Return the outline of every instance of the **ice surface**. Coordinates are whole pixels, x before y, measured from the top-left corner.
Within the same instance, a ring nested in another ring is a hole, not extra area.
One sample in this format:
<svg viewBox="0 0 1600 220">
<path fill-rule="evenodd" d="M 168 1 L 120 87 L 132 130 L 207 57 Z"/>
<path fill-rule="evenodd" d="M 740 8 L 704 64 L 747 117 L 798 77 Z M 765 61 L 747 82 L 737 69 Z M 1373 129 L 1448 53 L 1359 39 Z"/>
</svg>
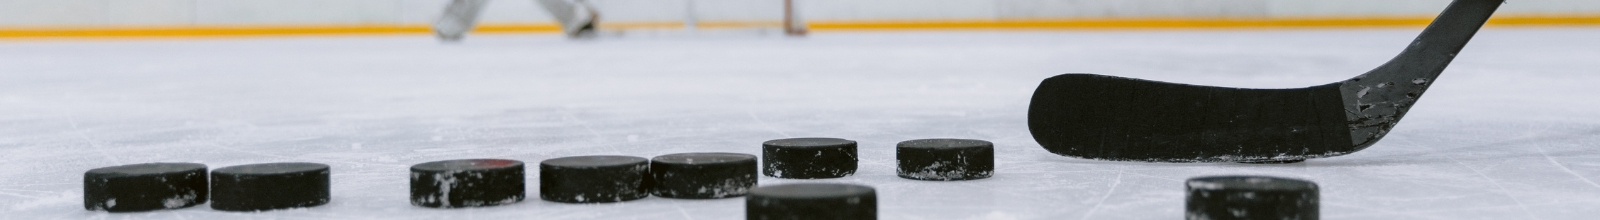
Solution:
<svg viewBox="0 0 1600 220">
<path fill-rule="evenodd" d="M 1401 124 L 1380 143 L 1355 154 L 1294 164 L 1192 164 L 1105 162 L 1056 156 L 1039 147 L 1028 134 L 1025 119 L 1028 96 L 1040 80 L 1059 73 L 1084 72 L 1195 84 L 1266 88 L 1302 87 L 1341 80 L 1371 69 L 1399 52 L 1420 29 L 1366 30 L 815 33 L 807 38 L 670 36 L 571 41 L 556 35 L 473 35 L 460 45 L 442 45 L 425 36 L 260 38 L 84 41 L 25 40 L 0 42 L 0 211 L 10 219 L 742 219 L 744 199 L 691 200 L 655 198 L 610 204 L 565 204 L 537 200 L 537 184 L 528 185 L 528 201 L 488 208 L 440 209 L 415 207 L 408 203 L 408 167 L 416 163 L 461 158 L 507 158 L 532 163 L 556 157 L 607 154 L 645 157 L 684 152 L 760 153 L 762 141 L 793 137 L 840 137 L 860 142 L 860 171 L 847 178 L 820 180 L 760 179 L 762 185 L 802 182 L 844 182 L 876 187 L 882 219 L 1171 219 L 1183 217 L 1184 179 L 1208 175 L 1271 175 L 1314 180 L 1322 187 L 1322 214 L 1327 219 L 1593 219 L 1600 210 L 1600 85 L 1600 28 L 1487 28 L 1480 33 Z M 82 204 L 82 173 L 92 168 L 148 162 L 196 162 L 218 167 L 255 163 L 301 161 L 332 165 L 332 202 L 319 207 L 254 213 L 213 211 L 207 207 L 125 214 L 85 211 Z M 947 182 L 906 180 L 895 176 L 894 143 L 923 138 L 988 139 L 996 144 L 996 173 L 989 179 Z M 528 183 L 538 183 L 537 169 L 529 168 Z"/>
</svg>

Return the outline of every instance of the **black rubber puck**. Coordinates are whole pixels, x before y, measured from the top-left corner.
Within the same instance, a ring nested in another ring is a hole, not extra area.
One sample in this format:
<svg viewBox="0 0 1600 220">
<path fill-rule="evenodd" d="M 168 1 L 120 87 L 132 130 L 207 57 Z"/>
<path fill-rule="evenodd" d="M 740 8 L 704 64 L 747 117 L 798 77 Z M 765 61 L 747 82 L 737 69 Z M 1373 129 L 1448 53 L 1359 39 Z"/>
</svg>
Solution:
<svg viewBox="0 0 1600 220">
<path fill-rule="evenodd" d="M 429 162 L 415 165 L 410 168 L 411 203 L 416 206 L 442 208 L 494 206 L 521 202 L 525 197 L 525 171 L 523 162 L 514 160 L 496 159 L 464 159 Z"/>
<path fill-rule="evenodd" d="M 802 183 L 759 187 L 751 191 L 746 200 L 746 219 L 805 219 L 831 219 L 847 220 L 862 219 L 876 219 L 876 198 L 874 189 L 867 186 L 844 184 L 812 183 Z"/>
<path fill-rule="evenodd" d="M 1259 176 L 1217 176 L 1193 178 L 1186 182 L 1188 194 L 1186 219 L 1293 219 L 1314 220 L 1319 218 L 1319 205 L 1318 186 L 1313 182 L 1294 179 Z"/>
<path fill-rule="evenodd" d="M 267 163 L 226 167 L 212 171 L 212 196 L 211 207 L 216 210 L 233 211 L 256 211 L 291 208 L 312 207 L 328 203 L 330 194 L 329 187 L 329 165 L 315 163 Z"/>
<path fill-rule="evenodd" d="M 852 175 L 857 169 L 857 145 L 856 141 L 834 138 L 791 138 L 767 141 L 763 143 L 763 153 L 762 158 L 764 175 L 778 178 L 801 179 L 836 178 Z"/>
<path fill-rule="evenodd" d="M 757 185 L 757 171 L 756 156 L 747 154 L 727 153 L 682 153 L 659 156 L 652 158 L 650 170 L 655 184 L 653 195 L 671 198 L 686 198 L 705 199 L 744 196 L 752 188 Z"/>
<path fill-rule="evenodd" d="M 206 201 L 208 195 L 205 165 L 194 163 L 146 163 L 98 168 L 87 171 L 84 175 L 84 205 L 87 210 L 103 210 L 111 212 L 127 212 L 182 208 L 196 205 Z"/>
<path fill-rule="evenodd" d="M 922 180 L 937 180 L 944 181 L 982 179 L 992 176 L 994 168 L 994 155 L 993 144 L 989 141 L 961 139 L 921 139 L 901 142 L 897 144 L 898 176 L 909 179 Z"/>
<path fill-rule="evenodd" d="M 540 164 L 540 198 L 547 201 L 573 203 L 598 203 L 628 201 L 648 197 L 651 185 L 648 159 L 639 157 L 627 156 L 577 156 L 544 160 Z"/>
</svg>

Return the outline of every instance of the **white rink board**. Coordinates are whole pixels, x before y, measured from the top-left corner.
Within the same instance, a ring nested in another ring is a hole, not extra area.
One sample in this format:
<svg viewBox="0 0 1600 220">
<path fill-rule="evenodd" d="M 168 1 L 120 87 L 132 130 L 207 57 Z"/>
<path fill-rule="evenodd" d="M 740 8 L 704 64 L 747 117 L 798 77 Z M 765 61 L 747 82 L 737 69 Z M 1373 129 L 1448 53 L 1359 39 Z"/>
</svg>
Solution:
<svg viewBox="0 0 1600 220">
<path fill-rule="evenodd" d="M 796 11 L 801 19 L 809 21 L 852 22 L 916 21 L 971 21 L 994 20 L 1158 18 L 1214 19 L 1219 18 L 1307 18 L 1330 17 L 1433 17 L 1452 0 L 928 0 L 794 0 Z M 441 15 L 449 0 L 0 0 L 0 28 L 61 28 L 152 27 L 316 25 L 346 26 L 353 25 L 429 25 Z M 782 0 L 588 0 L 601 12 L 601 22 L 635 23 L 640 22 L 684 22 L 692 1 L 694 14 L 701 22 L 771 22 L 782 19 Z M 1500 15 L 1541 16 L 1582 16 L 1600 13 L 1600 0 L 1511 0 L 1497 10 Z M 506 24 L 550 23 L 553 18 L 532 0 L 492 0 L 485 8 L 480 22 Z"/>
<path fill-rule="evenodd" d="M 682 35 L 573 41 L 554 35 L 473 35 L 460 45 L 442 45 L 425 36 L 255 38 L 180 40 L 52 41 L 0 41 L 0 168 L 0 214 L 20 219 L 742 219 L 744 199 L 688 200 L 653 198 L 613 204 L 575 205 L 537 200 L 537 169 L 529 167 L 529 200 L 507 206 L 448 210 L 414 207 L 407 202 L 407 167 L 415 163 L 460 158 L 508 158 L 530 163 L 562 156 L 617 154 L 645 157 L 682 152 L 730 152 L 758 154 L 762 140 L 823 135 L 860 141 L 861 169 L 855 176 L 825 180 L 760 179 L 761 183 L 844 182 L 876 187 L 881 219 L 1174 219 L 1183 216 L 1183 179 L 1204 175 L 1259 174 L 1309 179 L 1321 184 L 1323 218 L 1330 219 L 1592 219 L 1600 209 L 1600 95 L 1599 29 L 1485 28 L 1390 136 L 1366 150 L 1346 156 L 1280 165 L 1104 162 L 1055 156 L 1042 149 L 1029 136 L 1024 117 L 1030 94 L 1040 80 L 1059 73 L 1087 72 L 1193 84 L 1266 88 L 1304 87 L 1346 79 L 1381 64 L 1410 42 L 1419 29 L 1376 30 L 1043 32 L 967 32 L 817 33 L 804 38 Z M 156 161 L 205 163 L 212 168 L 253 163 L 303 161 L 332 165 L 332 202 L 320 207 L 255 213 L 213 211 L 206 206 L 123 215 L 83 210 L 81 176 L 91 168 Z M 894 176 L 894 142 L 939 137 L 984 139 L 997 143 L 997 174 L 990 179 L 954 182 L 913 181 Z"/>
</svg>

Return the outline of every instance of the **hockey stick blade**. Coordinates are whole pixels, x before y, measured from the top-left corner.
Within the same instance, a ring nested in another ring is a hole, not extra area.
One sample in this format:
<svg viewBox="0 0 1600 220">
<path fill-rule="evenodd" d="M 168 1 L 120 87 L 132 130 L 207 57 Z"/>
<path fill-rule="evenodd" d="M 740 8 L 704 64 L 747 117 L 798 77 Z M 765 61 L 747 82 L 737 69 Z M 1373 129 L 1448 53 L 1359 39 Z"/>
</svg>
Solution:
<svg viewBox="0 0 1600 220">
<path fill-rule="evenodd" d="M 1503 0 L 1455 0 L 1401 53 L 1386 63 L 1366 73 L 1347 80 L 1318 86 L 1290 89 L 1246 89 L 1179 84 L 1090 74 L 1064 74 L 1045 79 L 1033 93 L 1028 112 L 1028 126 L 1035 140 L 1050 152 L 1064 156 L 1117 161 L 1178 162 L 1259 162 L 1292 161 L 1345 155 L 1367 148 L 1384 136 L 1401 118 L 1500 5 Z"/>
</svg>

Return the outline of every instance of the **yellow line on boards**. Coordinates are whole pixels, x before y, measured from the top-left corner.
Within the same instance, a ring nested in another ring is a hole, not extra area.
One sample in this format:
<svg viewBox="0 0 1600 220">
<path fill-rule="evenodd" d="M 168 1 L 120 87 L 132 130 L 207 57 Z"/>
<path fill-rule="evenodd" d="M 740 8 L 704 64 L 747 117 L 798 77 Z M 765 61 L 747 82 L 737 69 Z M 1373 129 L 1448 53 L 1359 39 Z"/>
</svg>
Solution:
<svg viewBox="0 0 1600 220">
<path fill-rule="evenodd" d="M 1199 29 L 1212 28 L 1285 28 L 1383 26 L 1417 26 L 1429 24 L 1430 19 L 1370 19 L 1352 20 L 1330 19 L 1178 19 L 1084 19 L 1080 20 L 1006 20 L 984 21 L 898 21 L 876 22 L 809 22 L 808 26 L 815 30 L 869 30 L 892 29 L 1068 29 L 1162 29 L 1185 28 Z"/>
<path fill-rule="evenodd" d="M 1409 17 L 1338 17 L 1316 18 L 1146 18 L 977 20 L 842 21 L 807 21 L 808 29 L 821 31 L 840 30 L 974 29 L 1030 29 L 1053 30 L 1138 29 L 1218 29 L 1241 28 L 1309 28 L 1422 26 L 1431 22 L 1433 16 L 1413 16 Z M 314 35 L 428 34 L 432 32 L 427 25 L 254 25 L 247 26 L 118 27 L 0 27 L 0 38 L 113 38 L 162 37 L 210 37 Z M 1489 26 L 1549 26 L 1600 25 L 1600 15 L 1500 15 L 1489 20 Z M 561 30 L 556 24 L 496 23 L 479 25 L 474 33 L 557 33 Z M 664 22 L 604 23 L 601 28 L 657 27 L 666 28 L 681 27 L 682 23 Z M 757 26 L 768 22 L 735 23 L 703 23 L 704 28 L 719 28 Z"/>
<path fill-rule="evenodd" d="M 1534 26 L 1557 25 L 1600 25 L 1600 15 L 1585 15 L 1563 16 L 1543 16 L 1533 15 L 1531 16 L 1517 16 L 1493 17 L 1489 20 L 1487 25 L 1520 26 Z"/>
<path fill-rule="evenodd" d="M 337 26 L 313 25 L 264 25 L 262 26 L 209 26 L 187 27 L 118 27 L 96 28 L 8 28 L 0 27 L 0 38 L 59 38 L 63 37 L 80 38 L 157 37 L 223 37 L 256 36 L 309 35 L 360 35 L 383 34 L 432 34 L 430 27 L 422 25 L 359 25 Z M 473 32 L 484 33 L 560 32 L 560 28 L 553 24 L 485 24 L 476 28 Z"/>
<path fill-rule="evenodd" d="M 1141 18 L 1115 19 L 1060 19 L 1038 20 L 993 20 L 939 21 L 814 21 L 806 23 L 812 30 L 878 30 L 911 29 L 1059 29 L 1067 30 L 1080 29 L 1216 29 L 1239 28 L 1327 28 L 1350 27 L 1385 27 L 1424 26 L 1430 23 L 1434 17 L 1340 17 L 1318 18 Z M 1583 16 L 1496 16 L 1488 21 L 1488 26 L 1545 26 L 1568 25 L 1600 25 L 1600 15 L 1587 15 Z"/>
</svg>

